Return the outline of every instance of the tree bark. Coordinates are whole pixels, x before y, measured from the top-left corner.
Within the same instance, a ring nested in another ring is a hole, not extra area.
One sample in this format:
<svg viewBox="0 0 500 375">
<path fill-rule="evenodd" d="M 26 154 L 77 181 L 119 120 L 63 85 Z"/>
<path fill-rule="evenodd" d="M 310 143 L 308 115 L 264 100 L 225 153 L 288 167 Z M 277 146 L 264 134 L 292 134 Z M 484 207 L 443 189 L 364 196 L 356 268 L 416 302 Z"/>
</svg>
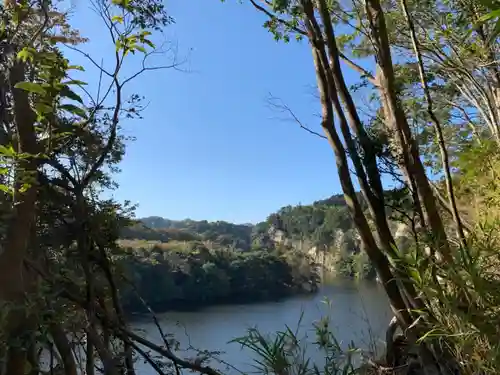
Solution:
<svg viewBox="0 0 500 375">
<path fill-rule="evenodd" d="M 333 111 L 327 78 L 325 75 L 325 68 L 322 63 L 321 50 L 318 46 L 318 42 L 315 34 L 314 27 L 310 21 L 306 21 L 308 29 L 309 39 L 312 45 L 313 58 L 315 67 L 322 110 L 322 125 L 330 145 L 334 152 L 338 169 L 338 172 L 346 203 L 349 208 L 370 260 L 372 261 L 383 284 L 391 303 L 395 315 L 397 316 L 403 327 L 407 327 L 413 322 L 396 281 L 392 273 L 388 260 L 378 246 L 372 234 L 367 221 L 357 197 L 351 178 L 345 150 L 335 128 L 334 123 Z M 313 5 L 307 0 L 303 0 L 304 9 Z"/>
<path fill-rule="evenodd" d="M 61 326 L 53 322 L 49 327 L 51 336 L 63 362 L 64 370 L 66 375 L 78 375 L 76 363 L 73 354 L 70 344 L 64 331 Z"/>
<path fill-rule="evenodd" d="M 457 235 L 463 247 L 467 248 L 467 243 L 463 228 L 462 222 L 460 216 L 457 206 L 452 180 L 450 163 L 441 125 L 433 110 L 433 104 L 428 85 L 425 76 L 425 70 L 421 53 L 419 47 L 414 25 L 413 21 L 409 13 L 407 5 L 405 0 L 401 0 L 401 4 L 410 32 L 410 34 L 415 54 L 417 58 L 420 81 L 423 88 L 427 104 L 427 111 L 434 124 L 435 130 L 437 135 L 443 168 L 445 175 L 445 179 L 448 196 L 452 214 L 456 227 Z"/>
<path fill-rule="evenodd" d="M 396 92 L 395 77 L 384 15 L 379 0 L 366 0 L 365 4 L 367 14 L 374 43 L 376 61 L 378 69 L 379 87 L 386 115 L 386 120 L 392 128 L 398 145 L 401 149 L 403 160 L 401 167 L 409 179 L 414 181 L 419 200 L 422 205 L 426 223 L 428 224 L 434 245 L 446 261 L 452 261 L 449 245 L 443 223 L 438 211 L 436 201 L 424 168 L 420 158 L 418 147 L 413 137 L 404 112 Z"/>
<path fill-rule="evenodd" d="M 29 330 L 29 312 L 25 310 L 24 301 L 24 295 L 32 289 L 34 280 L 27 275 L 27 271 L 23 266 L 23 261 L 30 244 L 32 229 L 35 224 L 35 211 L 37 192 L 37 164 L 35 158 L 38 148 L 34 125 L 36 117 L 31 108 L 28 92 L 15 88 L 16 84 L 25 80 L 25 64 L 15 60 L 9 72 L 9 78 L 13 100 L 14 118 L 17 136 L 16 152 L 28 154 L 29 157 L 20 159 L 17 163 L 15 177 L 13 214 L 8 226 L 4 252 L 0 256 L 0 302 L 12 302 L 15 306 L 8 312 L 6 332 L 10 344 L 14 340 L 25 338 Z M 26 350 L 21 343 L 21 347 L 11 346 L 8 351 L 7 362 L 7 374 L 12 375 L 25 375 Z M 21 189 L 26 182 L 30 183 L 25 191 Z"/>
<path fill-rule="evenodd" d="M 388 224 L 385 210 L 384 195 L 380 174 L 378 170 L 373 144 L 364 127 L 359 116 L 353 99 L 349 91 L 341 70 L 339 54 L 331 19 L 325 0 L 318 0 L 319 9 L 324 27 L 329 55 L 329 71 L 332 77 L 329 82 L 332 99 L 346 144 L 354 164 L 363 195 L 368 204 L 372 218 L 374 219 L 379 240 L 386 253 L 395 256 L 396 243 L 393 237 Z M 347 126 L 346 118 L 337 97 L 337 91 L 345 107 L 349 120 L 349 126 L 359 140 L 364 153 L 362 164 L 354 142 Z M 315 25 L 315 29 L 319 29 L 319 25 Z"/>
<path fill-rule="evenodd" d="M 321 66 L 325 69 L 324 73 L 328 89 L 329 98 L 339 120 L 341 130 L 360 184 L 361 191 L 367 203 L 375 225 L 378 242 L 384 251 L 393 261 L 392 267 L 400 283 L 400 289 L 406 302 L 408 309 L 416 309 L 420 310 L 424 308 L 423 304 L 418 300 L 416 292 L 406 273 L 401 271 L 397 264 L 398 256 L 396 250 L 397 246 L 387 221 L 383 188 L 372 143 L 359 117 L 356 107 L 345 82 L 340 66 L 338 51 L 335 40 L 334 32 L 326 4 L 323 0 L 319 0 L 319 8 L 325 30 L 330 61 L 328 61 L 325 43 L 315 43 L 319 54 Z M 311 3 L 305 2 L 304 9 L 307 18 L 311 25 L 311 32 L 316 41 L 323 40 L 321 29 L 315 18 L 314 11 Z M 352 136 L 349 127 L 360 140 L 364 155 L 362 161 Z M 349 126 L 343 109 L 336 92 L 339 92 L 349 115 Z"/>
</svg>

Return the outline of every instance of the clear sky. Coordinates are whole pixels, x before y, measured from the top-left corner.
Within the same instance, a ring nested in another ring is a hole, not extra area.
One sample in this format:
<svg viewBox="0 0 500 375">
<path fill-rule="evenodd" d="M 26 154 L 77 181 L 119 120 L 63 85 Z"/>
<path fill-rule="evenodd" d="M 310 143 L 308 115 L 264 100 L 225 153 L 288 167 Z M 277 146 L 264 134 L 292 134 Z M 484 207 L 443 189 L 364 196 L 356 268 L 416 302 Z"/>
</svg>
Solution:
<svg viewBox="0 0 500 375">
<path fill-rule="evenodd" d="M 113 194 L 119 200 L 127 199 L 139 204 L 137 216 L 157 215 L 172 219 L 223 220 L 240 223 L 263 221 L 267 215 L 285 205 L 311 202 L 340 192 L 333 154 L 326 141 L 307 133 L 292 122 L 284 120 L 286 116 L 269 108 L 266 99 L 269 93 L 284 100 L 308 126 L 319 130 L 319 106 L 314 96 L 316 83 L 310 50 L 306 42 L 285 44 L 275 42 L 271 34 L 261 26 L 265 18 L 248 5 L 231 0 L 222 3 L 218 0 L 170 0 L 166 4 L 176 23 L 168 28 L 166 35 L 177 43 L 180 56 L 189 56 L 184 72 L 172 70 L 150 72 L 133 83 L 128 89 L 145 95 L 149 103 L 143 119 L 126 125 L 126 133 L 138 138 L 128 145 L 127 153 L 121 165 L 122 171 L 117 177 L 120 187 Z M 73 22 L 92 41 L 83 48 L 97 60 L 110 58 L 110 49 L 102 25 L 85 8 L 85 1 L 74 0 L 78 5 Z"/>
</svg>

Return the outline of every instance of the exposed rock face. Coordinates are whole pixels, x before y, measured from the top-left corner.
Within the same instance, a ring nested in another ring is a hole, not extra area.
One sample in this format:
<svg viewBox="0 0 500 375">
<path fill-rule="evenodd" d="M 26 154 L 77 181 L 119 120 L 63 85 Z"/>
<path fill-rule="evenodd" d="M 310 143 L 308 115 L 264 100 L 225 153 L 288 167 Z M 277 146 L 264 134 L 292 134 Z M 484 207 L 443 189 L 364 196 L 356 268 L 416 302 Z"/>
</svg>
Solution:
<svg viewBox="0 0 500 375">
<path fill-rule="evenodd" d="M 336 266 L 340 259 L 340 253 L 352 252 L 357 253 L 363 250 L 361 239 L 357 230 L 351 229 L 346 231 L 338 229 L 334 232 L 333 243 L 328 246 L 317 246 L 310 240 L 297 240 L 290 238 L 284 230 L 279 229 L 272 225 L 268 231 L 269 239 L 277 245 L 289 247 L 302 252 L 310 258 L 320 269 L 320 275 L 322 278 L 326 275 L 335 275 L 337 268 Z M 404 248 L 408 247 L 412 237 L 411 230 L 406 224 L 402 223 L 391 222 L 390 225 L 397 244 L 400 248 Z"/>
</svg>

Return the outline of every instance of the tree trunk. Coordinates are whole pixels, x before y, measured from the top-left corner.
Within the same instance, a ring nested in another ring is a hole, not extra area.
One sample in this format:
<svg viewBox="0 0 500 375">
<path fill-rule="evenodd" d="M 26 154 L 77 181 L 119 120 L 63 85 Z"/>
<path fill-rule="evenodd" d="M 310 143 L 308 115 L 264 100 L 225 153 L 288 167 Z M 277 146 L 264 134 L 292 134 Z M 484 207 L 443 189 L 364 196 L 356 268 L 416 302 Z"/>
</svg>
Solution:
<svg viewBox="0 0 500 375">
<path fill-rule="evenodd" d="M 384 194 L 373 145 L 360 119 L 353 99 L 349 92 L 348 88 L 341 70 L 339 54 L 331 19 L 325 0 L 319 0 L 319 9 L 325 30 L 330 62 L 323 61 L 323 65 L 331 67 L 328 71 L 332 77 L 328 80 L 333 104 L 340 122 L 340 126 L 360 183 L 361 189 L 370 210 L 371 215 L 375 222 L 379 241 L 386 254 L 395 256 L 396 244 L 389 227 L 385 211 Z M 358 154 L 355 144 L 347 126 L 346 118 L 337 97 L 337 91 L 347 111 L 350 127 L 360 142 L 364 155 L 362 163 Z M 315 28 L 320 29 L 316 24 Z"/>
<path fill-rule="evenodd" d="M 37 192 L 37 163 L 34 157 L 37 153 L 38 148 L 34 126 L 36 117 L 31 108 L 28 93 L 20 89 L 14 88 L 16 84 L 25 80 L 25 67 L 23 62 L 15 61 L 9 73 L 13 100 L 14 117 L 17 134 L 16 152 L 30 155 L 31 157 L 19 159 L 15 171 L 14 202 L 12 217 L 8 225 L 4 251 L 0 256 L 0 302 L 10 302 L 14 305 L 9 310 L 5 329 L 9 345 L 15 340 L 21 340 L 26 337 L 29 330 L 29 312 L 25 310 L 24 301 L 24 295 L 33 288 L 33 279 L 26 275 L 27 271 L 23 266 L 23 262 L 29 247 L 32 229 L 35 224 L 35 211 Z M 11 346 L 8 351 L 7 360 L 7 374 L 12 375 L 25 375 L 26 351 L 21 342 L 20 347 Z M 28 187 L 22 192 L 23 185 Z"/>
<path fill-rule="evenodd" d="M 316 42 L 316 47 L 325 78 L 328 90 L 329 99 L 337 115 L 342 133 L 357 175 L 361 190 L 370 210 L 371 215 L 374 220 L 379 242 L 384 252 L 394 260 L 393 268 L 398 279 L 402 282 L 399 286 L 408 310 L 413 309 L 424 309 L 422 303 L 418 300 L 416 292 L 406 273 L 398 269 L 397 261 L 396 243 L 389 227 L 385 211 L 384 195 L 381 180 L 371 142 L 358 115 L 354 102 L 350 94 L 341 71 L 339 58 L 334 33 L 326 4 L 323 0 L 319 0 L 319 6 L 326 35 L 328 49 L 330 57 L 330 62 L 328 61 L 325 44 L 320 42 Z M 310 31 L 313 36 L 313 42 L 323 39 L 320 27 L 315 17 L 311 2 L 304 2 L 304 9 L 310 26 Z M 355 143 L 350 132 L 349 125 L 352 130 L 360 140 L 364 153 L 364 157 L 362 162 Z M 337 95 L 338 91 L 347 109 L 350 121 L 348 125 L 344 111 Z"/>
<path fill-rule="evenodd" d="M 325 75 L 325 68 L 322 63 L 325 59 L 321 54 L 321 50 L 318 46 L 318 42 L 315 33 L 314 28 L 310 21 L 306 21 L 308 29 L 309 40 L 311 41 L 314 61 L 322 109 L 322 126 L 329 142 L 335 154 L 338 172 L 346 203 L 349 208 L 366 250 L 369 257 L 375 267 L 390 300 L 395 315 L 397 316 L 403 327 L 408 327 L 412 322 L 411 317 L 390 267 L 388 260 L 379 248 L 372 234 L 367 221 L 357 197 L 351 178 L 345 150 L 335 128 L 334 124 L 333 111 L 327 78 Z M 309 8 L 313 5 L 307 0 L 303 1 L 304 8 Z"/>
<path fill-rule="evenodd" d="M 441 125 L 434 112 L 433 108 L 433 104 L 428 85 L 425 76 L 424 66 L 418 43 L 414 25 L 408 10 L 407 5 L 405 0 L 401 0 L 401 3 L 410 32 L 411 37 L 415 54 L 417 58 L 419 74 L 427 104 L 427 111 L 433 122 L 436 131 L 443 167 L 445 174 L 445 179 L 448 196 L 452 214 L 454 220 L 456 225 L 457 234 L 458 238 L 461 242 L 463 247 L 466 248 L 467 244 L 460 216 L 458 210 L 454 192 L 448 153 L 446 147 Z"/>
<path fill-rule="evenodd" d="M 78 375 L 76 363 L 73 354 L 70 344 L 64 331 L 61 326 L 53 322 L 49 327 L 51 336 L 63 362 L 64 369 L 65 375 Z"/>
<path fill-rule="evenodd" d="M 379 83 L 379 88 L 386 115 L 386 121 L 392 128 L 398 146 L 401 150 L 402 158 L 401 168 L 406 172 L 408 179 L 413 180 L 422 206 L 426 221 L 429 227 L 436 250 L 442 253 L 444 259 L 451 261 L 452 259 L 448 242 L 443 223 L 438 211 L 436 201 L 424 168 L 420 158 L 418 147 L 413 137 L 401 104 L 397 97 L 394 72 L 384 15 L 379 0 L 365 0 L 366 10 L 375 46 Z"/>
</svg>

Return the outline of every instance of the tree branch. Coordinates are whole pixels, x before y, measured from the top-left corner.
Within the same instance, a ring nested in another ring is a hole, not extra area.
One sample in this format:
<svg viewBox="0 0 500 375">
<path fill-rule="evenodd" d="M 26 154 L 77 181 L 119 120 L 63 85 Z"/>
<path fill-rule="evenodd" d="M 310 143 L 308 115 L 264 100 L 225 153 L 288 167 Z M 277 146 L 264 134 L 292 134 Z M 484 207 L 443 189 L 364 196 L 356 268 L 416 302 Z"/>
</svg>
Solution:
<svg viewBox="0 0 500 375">
<path fill-rule="evenodd" d="M 301 121 L 296 115 L 283 101 L 283 100 L 275 97 L 271 94 L 269 94 L 268 101 L 268 105 L 274 109 L 283 112 L 287 113 L 292 119 L 292 120 L 298 124 L 300 128 L 301 128 L 309 133 L 319 137 L 323 139 L 327 139 L 328 138 L 324 135 L 311 129 L 306 125 L 301 122 Z"/>
</svg>

